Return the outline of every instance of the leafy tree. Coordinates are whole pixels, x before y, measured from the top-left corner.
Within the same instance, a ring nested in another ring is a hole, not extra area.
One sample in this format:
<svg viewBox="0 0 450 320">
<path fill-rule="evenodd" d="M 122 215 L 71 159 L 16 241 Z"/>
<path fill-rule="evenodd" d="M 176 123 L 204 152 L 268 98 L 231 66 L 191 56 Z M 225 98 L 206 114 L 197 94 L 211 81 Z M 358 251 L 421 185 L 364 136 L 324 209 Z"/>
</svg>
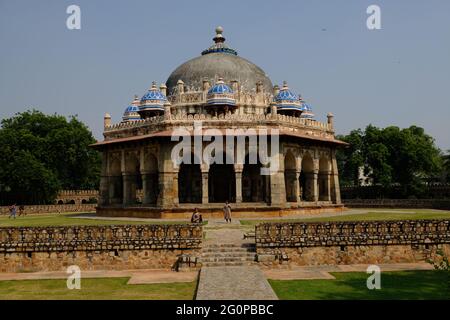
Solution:
<svg viewBox="0 0 450 320">
<path fill-rule="evenodd" d="M 66 118 L 58 115 L 46 115 L 41 112 L 34 110 L 16 114 L 11 118 L 2 120 L 0 132 L 0 183 L 3 202 L 34 203 L 52 203 L 59 189 L 93 189 L 98 187 L 100 164 L 99 154 L 88 146 L 96 141 L 88 128 L 75 117 Z"/>
<path fill-rule="evenodd" d="M 337 136 L 337 138 L 348 143 L 349 143 L 349 147 L 340 149 L 336 154 L 341 184 L 348 185 L 359 185 L 359 176 L 358 172 L 360 167 L 364 166 L 364 160 L 362 152 L 363 135 L 364 135 L 361 129 L 351 131 L 349 135 L 345 136 Z"/>
<path fill-rule="evenodd" d="M 442 160 L 443 164 L 444 174 L 447 182 L 450 182 L 450 149 L 449 151 L 448 149 L 446 154 L 442 156 Z"/>
<path fill-rule="evenodd" d="M 413 126 L 403 129 L 392 126 L 380 129 L 369 124 L 364 131 L 360 130 L 353 131 L 348 135 L 341 138 L 343 140 L 352 144 L 347 150 L 339 150 L 338 155 L 338 161 L 341 162 L 340 167 L 344 168 L 343 173 L 345 178 L 353 177 L 358 174 L 359 168 L 363 168 L 365 174 L 369 176 L 375 185 L 380 185 L 386 189 L 393 184 L 399 184 L 402 188 L 402 196 L 420 194 L 424 182 L 439 175 L 442 165 L 441 151 L 435 146 L 433 137 L 426 134 L 423 128 Z M 352 179 L 354 185 L 358 185 L 358 180 Z M 356 164 L 351 167 L 351 163 Z"/>
</svg>

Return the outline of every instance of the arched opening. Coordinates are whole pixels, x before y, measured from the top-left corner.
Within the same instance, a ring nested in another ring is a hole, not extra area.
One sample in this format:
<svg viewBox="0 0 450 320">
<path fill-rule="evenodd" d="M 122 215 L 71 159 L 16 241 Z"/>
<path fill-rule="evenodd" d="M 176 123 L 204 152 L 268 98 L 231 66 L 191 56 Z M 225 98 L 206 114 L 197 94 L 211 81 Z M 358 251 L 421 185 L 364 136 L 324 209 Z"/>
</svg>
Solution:
<svg viewBox="0 0 450 320">
<path fill-rule="evenodd" d="M 305 153 L 302 160 L 302 168 L 300 176 L 301 195 L 302 201 L 315 201 L 314 196 L 314 165 L 312 157 L 309 153 Z"/>
<path fill-rule="evenodd" d="M 123 200 L 123 182 L 121 170 L 121 163 L 120 159 L 116 158 L 110 162 L 109 171 L 109 175 L 108 179 L 109 181 L 109 200 L 111 204 L 122 204 Z"/>
<path fill-rule="evenodd" d="M 284 163 L 285 186 L 286 196 L 286 202 L 298 202 L 297 195 L 297 190 L 299 181 L 297 180 L 296 173 L 296 162 L 295 157 L 292 152 L 288 151 L 285 156 Z"/>
<path fill-rule="evenodd" d="M 63 200 L 59 200 L 58 203 L 58 205 L 60 205 L 64 204 Z"/>
<path fill-rule="evenodd" d="M 319 161 L 319 167 L 318 184 L 319 200 L 322 201 L 330 201 L 330 170 L 331 166 L 329 161 L 326 157 L 322 157 Z"/>
<path fill-rule="evenodd" d="M 234 165 L 230 164 L 215 164 L 210 165 L 208 176 L 208 190 L 209 202 L 214 203 L 223 203 L 227 201 L 232 202 L 236 202 L 236 182 L 235 178 Z"/>
<path fill-rule="evenodd" d="M 157 158 L 152 153 L 146 156 L 144 163 L 144 171 L 142 174 L 142 179 L 143 197 L 142 202 L 146 205 L 156 205 L 159 192 L 158 182 L 159 184 L 159 177 L 158 162 Z"/>
<path fill-rule="evenodd" d="M 247 155 L 245 159 L 242 175 L 242 194 L 243 202 L 262 202 L 266 201 L 266 194 L 267 176 L 261 176 L 261 168 L 262 166 L 258 158 L 256 163 L 249 163 L 249 156 Z"/>
<path fill-rule="evenodd" d="M 71 200 L 67 203 L 70 204 L 75 204 L 75 200 Z"/>
<path fill-rule="evenodd" d="M 81 203 L 84 204 L 88 203 L 87 202 L 87 200 L 86 199 L 82 199 Z"/>
<path fill-rule="evenodd" d="M 202 176 L 200 164 L 195 164 L 193 155 L 191 155 L 191 163 L 189 164 L 182 163 L 179 168 L 178 177 L 178 183 L 179 203 L 202 203 Z"/>
</svg>

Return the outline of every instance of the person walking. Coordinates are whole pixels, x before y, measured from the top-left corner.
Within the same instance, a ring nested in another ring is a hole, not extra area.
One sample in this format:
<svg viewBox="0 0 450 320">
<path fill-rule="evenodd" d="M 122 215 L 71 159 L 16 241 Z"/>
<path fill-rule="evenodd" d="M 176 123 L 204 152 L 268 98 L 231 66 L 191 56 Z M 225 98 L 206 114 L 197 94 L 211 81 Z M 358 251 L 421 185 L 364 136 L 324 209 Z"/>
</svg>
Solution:
<svg viewBox="0 0 450 320">
<path fill-rule="evenodd" d="M 21 205 L 19 207 L 19 216 L 25 215 L 24 211 L 24 207 L 25 206 Z"/>
<path fill-rule="evenodd" d="M 10 207 L 10 211 L 9 220 L 12 216 L 15 220 L 16 218 L 16 205 L 14 204 Z"/>
<path fill-rule="evenodd" d="M 224 219 L 226 220 L 227 224 L 228 222 L 231 223 L 231 206 L 228 201 L 226 201 L 225 206 L 223 207 Z"/>
</svg>

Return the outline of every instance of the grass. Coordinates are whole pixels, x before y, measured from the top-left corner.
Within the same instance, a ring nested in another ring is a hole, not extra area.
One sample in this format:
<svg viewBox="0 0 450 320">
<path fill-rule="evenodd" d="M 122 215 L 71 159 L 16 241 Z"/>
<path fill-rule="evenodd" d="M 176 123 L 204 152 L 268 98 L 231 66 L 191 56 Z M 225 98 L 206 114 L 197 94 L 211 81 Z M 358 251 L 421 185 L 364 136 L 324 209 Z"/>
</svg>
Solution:
<svg viewBox="0 0 450 320">
<path fill-rule="evenodd" d="M 414 219 L 412 220 L 423 219 L 450 219 L 450 211 L 425 209 L 384 209 L 380 210 L 368 209 L 368 213 L 358 214 L 352 214 L 328 217 L 310 217 L 290 219 L 280 219 L 258 220 L 241 220 L 241 225 L 250 225 L 252 226 L 260 223 L 269 222 L 321 222 L 344 221 L 360 221 L 383 220 L 407 220 Z"/>
<path fill-rule="evenodd" d="M 283 300 L 321 300 L 325 299 L 330 300 L 382 300 L 386 299 L 393 300 L 400 300 L 407 299 L 411 300 L 426 299 L 450 300 L 450 285 L 449 272 L 441 271 L 398 271 L 396 272 L 383 272 L 381 275 L 381 289 L 377 290 L 371 290 L 367 289 L 366 282 L 369 275 L 365 273 L 352 272 L 344 273 L 331 273 L 337 278 L 333 280 L 269 280 L 270 283 L 278 297 Z"/>
<path fill-rule="evenodd" d="M 143 224 L 185 224 L 189 222 L 185 221 L 166 221 L 168 220 L 161 221 L 156 219 L 140 220 L 115 220 L 103 219 L 74 218 L 77 216 L 87 215 L 92 216 L 92 214 L 67 213 L 58 214 L 30 215 L 18 217 L 15 219 L 9 219 L 8 216 L 0 216 L 0 227 L 14 227 L 25 226 L 29 227 L 36 226 L 67 226 L 86 225 L 90 226 L 101 225 L 123 225 L 128 224 L 132 225 Z"/>
<path fill-rule="evenodd" d="M 109 300 L 147 300 L 193 300 L 196 287 L 196 282 L 183 283 L 151 284 L 127 285 L 129 278 L 93 278 L 81 280 L 81 290 L 67 290 L 66 279 L 50 280 L 29 280 L 7 281 L 0 281 L 0 300 L 92 300 L 96 299 Z"/>
</svg>

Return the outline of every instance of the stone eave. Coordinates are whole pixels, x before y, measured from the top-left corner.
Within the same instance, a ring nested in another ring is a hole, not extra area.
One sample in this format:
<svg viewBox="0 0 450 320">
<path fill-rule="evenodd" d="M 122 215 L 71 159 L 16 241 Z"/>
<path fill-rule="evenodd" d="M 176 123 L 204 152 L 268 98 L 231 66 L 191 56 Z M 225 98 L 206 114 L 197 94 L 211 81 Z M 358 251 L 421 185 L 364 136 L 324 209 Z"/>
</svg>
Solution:
<svg viewBox="0 0 450 320">
<path fill-rule="evenodd" d="M 173 130 L 166 130 L 143 135 L 139 135 L 130 137 L 118 138 L 101 141 L 99 141 L 94 144 L 90 145 L 90 147 L 97 148 L 99 149 L 104 146 L 115 144 L 140 141 L 153 138 L 157 138 L 161 137 L 163 138 L 172 136 Z M 287 136 L 314 141 L 326 142 L 329 143 L 342 146 L 348 146 L 349 144 L 343 141 L 336 139 L 335 138 L 331 139 L 315 136 L 306 135 L 294 132 L 284 130 L 280 130 L 280 136 Z M 254 135 L 252 134 L 234 134 L 235 136 L 246 135 Z M 226 129 L 217 129 L 222 131 L 225 137 L 226 133 L 223 131 Z M 194 136 L 192 129 L 190 136 Z M 204 131 L 209 129 L 203 129 Z"/>
</svg>

